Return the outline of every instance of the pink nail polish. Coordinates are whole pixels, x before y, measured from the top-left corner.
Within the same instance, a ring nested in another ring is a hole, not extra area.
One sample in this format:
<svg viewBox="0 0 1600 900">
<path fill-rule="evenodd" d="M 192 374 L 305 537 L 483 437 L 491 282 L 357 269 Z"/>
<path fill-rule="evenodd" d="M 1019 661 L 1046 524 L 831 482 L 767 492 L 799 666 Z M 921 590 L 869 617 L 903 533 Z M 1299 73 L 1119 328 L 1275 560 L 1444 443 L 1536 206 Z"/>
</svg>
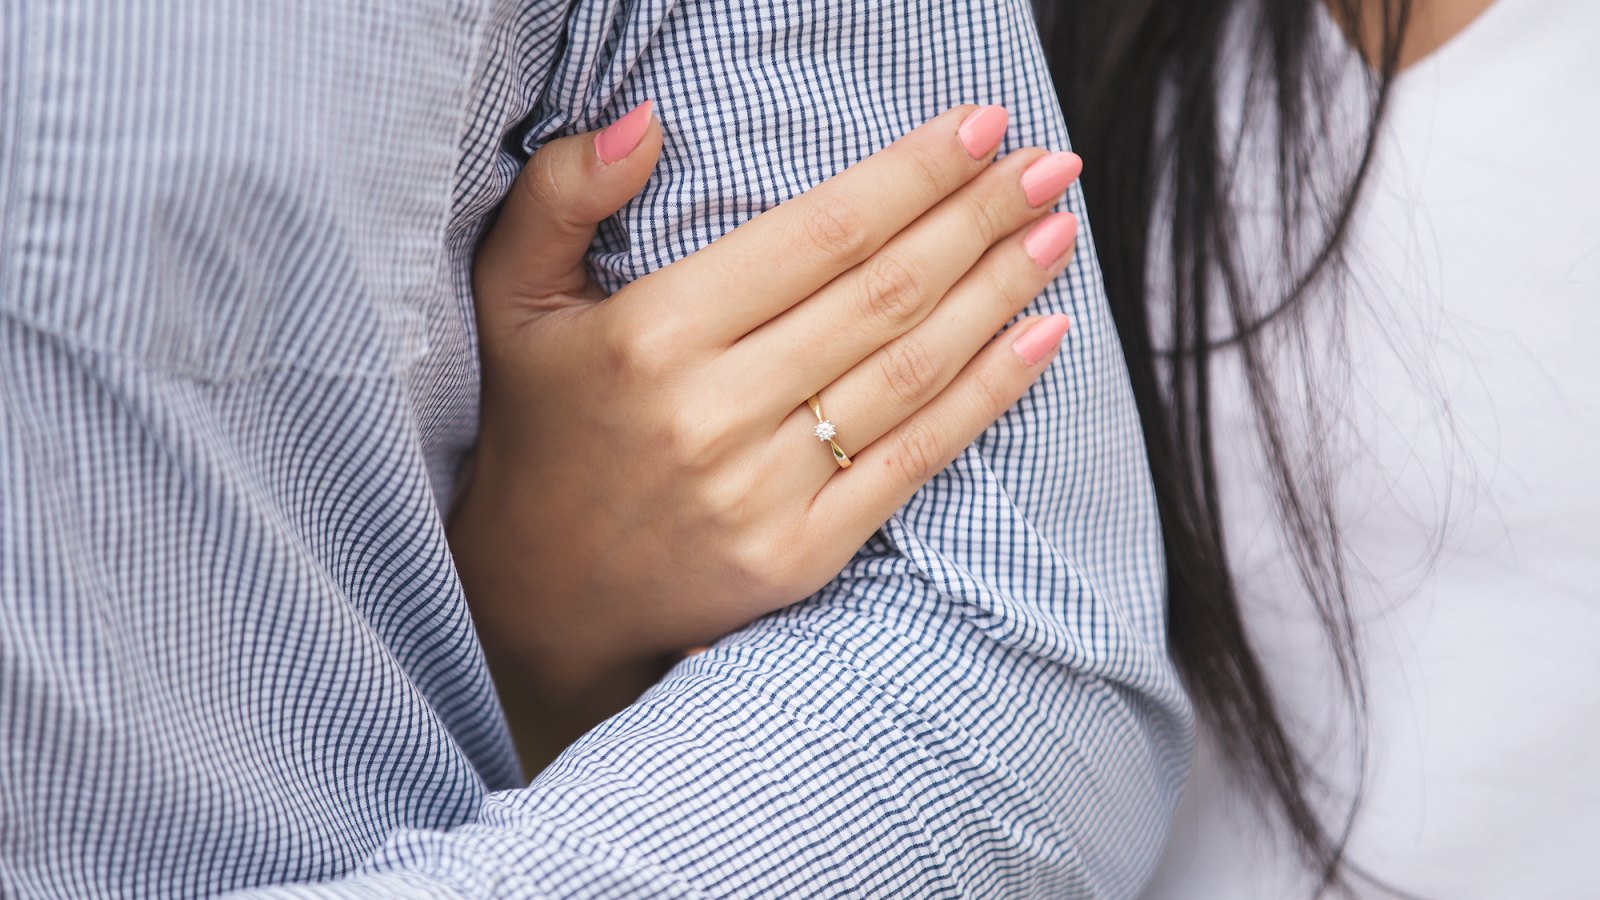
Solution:
<svg viewBox="0 0 1600 900">
<path fill-rule="evenodd" d="M 1070 212 L 1060 212 L 1047 216 L 1032 228 L 1024 240 L 1024 247 L 1027 253 L 1040 268 L 1049 270 L 1074 243 L 1078 229 L 1077 218 Z"/>
<path fill-rule="evenodd" d="M 1009 119 L 1007 110 L 1000 106 L 984 106 L 969 114 L 963 121 L 958 130 L 958 136 L 969 156 L 976 160 L 984 158 L 998 146 L 1005 133 Z"/>
<path fill-rule="evenodd" d="M 594 141 L 597 156 L 602 164 L 611 164 L 626 158 L 638 145 L 649 126 L 654 101 L 645 100 L 612 124 L 596 134 Z"/>
<path fill-rule="evenodd" d="M 1048 356 L 1059 346 L 1070 326 L 1069 316 L 1057 314 L 1046 317 L 1030 327 L 1024 334 L 1013 343 L 1013 350 L 1024 363 L 1030 366 L 1037 364 Z"/>
<path fill-rule="evenodd" d="M 1042 206 L 1059 196 L 1082 172 L 1082 160 L 1075 153 L 1057 151 L 1036 161 L 1025 170 L 1021 178 L 1021 183 L 1029 204 L 1034 207 Z"/>
</svg>

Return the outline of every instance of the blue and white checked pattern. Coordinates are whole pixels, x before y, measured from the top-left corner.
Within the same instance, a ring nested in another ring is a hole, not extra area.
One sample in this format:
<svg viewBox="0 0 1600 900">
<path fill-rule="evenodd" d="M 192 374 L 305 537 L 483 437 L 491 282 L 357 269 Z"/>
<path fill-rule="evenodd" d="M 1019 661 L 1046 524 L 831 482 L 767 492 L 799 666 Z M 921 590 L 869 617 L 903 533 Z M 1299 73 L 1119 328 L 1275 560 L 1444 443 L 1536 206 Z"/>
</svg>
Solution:
<svg viewBox="0 0 1600 900">
<path fill-rule="evenodd" d="M 192 896 L 275 884 L 280 897 L 1127 897 L 1151 869 L 1187 763 L 1189 715 L 1164 651 L 1158 530 L 1130 393 L 1090 251 L 1037 304 L 1075 318 L 1064 352 L 1035 391 L 905 509 L 818 598 L 752 626 L 680 666 L 637 704 L 583 739 L 528 788 L 521 780 L 445 543 L 440 514 L 475 428 L 477 382 L 467 270 L 471 249 L 527 148 L 554 134 L 596 127 L 643 98 L 656 98 L 667 147 L 651 187 L 601 234 L 597 268 L 615 286 L 682 256 L 958 101 L 1004 102 L 1015 116 L 1008 146 L 1066 143 L 1025 0 L 734 0 L 364 0 L 9 0 L 0 6 L 0 883 L 7 897 Z"/>
</svg>

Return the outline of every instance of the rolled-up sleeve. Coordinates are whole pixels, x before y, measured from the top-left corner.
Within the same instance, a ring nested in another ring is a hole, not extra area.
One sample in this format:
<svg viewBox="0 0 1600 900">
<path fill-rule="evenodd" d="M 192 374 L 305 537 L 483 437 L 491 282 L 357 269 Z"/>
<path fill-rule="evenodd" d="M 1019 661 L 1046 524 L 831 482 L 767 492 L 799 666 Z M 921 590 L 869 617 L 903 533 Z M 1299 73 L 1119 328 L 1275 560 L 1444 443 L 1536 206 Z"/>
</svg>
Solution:
<svg viewBox="0 0 1600 900">
<path fill-rule="evenodd" d="M 582 739 L 526 789 L 491 794 L 474 823 L 452 830 L 398 832 L 353 879 L 308 890 L 567 897 L 1130 897 L 1152 869 L 1187 765 L 1191 717 L 1164 649 L 1164 578 L 1157 519 L 1133 400 L 1086 226 L 1073 264 L 1029 312 L 1067 312 L 1074 323 L 1060 356 L 1029 394 L 894 518 L 833 583 L 805 603 L 756 623 L 677 667 L 637 703 Z M 945 108 L 963 102 L 1006 104 L 1013 119 L 1004 149 L 1068 144 L 1026 0 L 824 0 L 802 4 L 744 0 L 640 4 L 614 21 L 601 15 L 616 4 L 579 3 L 573 27 L 606 48 L 570 47 L 557 68 L 527 142 L 596 126 L 642 99 L 654 99 L 666 132 L 665 154 L 651 186 L 602 232 L 594 265 L 614 287 L 697 249 L 746 219 L 813 185 Z M 1088 221 L 1075 187 L 1063 203 Z"/>
</svg>

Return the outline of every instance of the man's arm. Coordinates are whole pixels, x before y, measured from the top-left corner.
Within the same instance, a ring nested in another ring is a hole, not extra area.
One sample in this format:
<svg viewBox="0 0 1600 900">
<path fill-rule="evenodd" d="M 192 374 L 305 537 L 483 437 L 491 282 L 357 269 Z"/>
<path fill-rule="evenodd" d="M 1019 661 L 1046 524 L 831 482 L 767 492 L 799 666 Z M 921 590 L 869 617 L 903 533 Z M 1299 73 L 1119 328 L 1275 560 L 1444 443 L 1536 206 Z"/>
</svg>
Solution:
<svg viewBox="0 0 1600 900">
<path fill-rule="evenodd" d="M 678 667 L 640 701 L 581 740 L 527 789 L 491 795 L 475 823 L 449 832 L 396 833 L 356 878 L 322 888 L 334 894 L 420 884 L 467 896 L 1133 896 L 1152 867 L 1187 763 L 1189 716 L 1164 649 L 1163 580 L 1157 522 L 1134 408 L 1086 229 L 1076 263 L 1029 312 L 1068 312 L 1075 323 L 1058 361 L 1031 394 L 901 512 L 834 583 L 805 604 L 757 623 Z M 584 129 L 644 98 L 656 99 L 667 134 L 660 174 L 603 234 L 595 263 L 612 288 L 672 261 L 863 156 L 956 101 L 1006 104 L 1015 118 L 1009 142 L 1062 147 L 1067 140 L 1024 1 L 775 4 L 753 1 L 641 9 L 607 52 L 570 48 L 535 136 Z M 1084 215 L 1076 188 L 1066 206 Z"/>
</svg>

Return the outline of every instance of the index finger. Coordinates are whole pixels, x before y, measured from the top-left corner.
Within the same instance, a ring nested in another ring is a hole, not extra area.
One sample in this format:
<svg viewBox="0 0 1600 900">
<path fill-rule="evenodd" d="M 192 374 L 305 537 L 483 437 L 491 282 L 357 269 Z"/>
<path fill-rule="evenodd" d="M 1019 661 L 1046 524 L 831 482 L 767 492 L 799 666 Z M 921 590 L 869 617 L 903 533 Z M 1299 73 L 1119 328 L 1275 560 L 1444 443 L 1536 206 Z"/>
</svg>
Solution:
<svg viewBox="0 0 1600 900">
<path fill-rule="evenodd" d="M 972 179 L 991 162 L 1005 132 L 1008 116 L 1003 107 L 964 105 L 948 110 L 838 175 L 748 221 L 709 246 L 648 277 L 660 287 L 664 281 L 676 296 L 685 298 L 684 311 L 694 319 L 697 332 L 719 342 L 732 342 L 806 297 L 867 258 L 918 217 Z"/>
</svg>

